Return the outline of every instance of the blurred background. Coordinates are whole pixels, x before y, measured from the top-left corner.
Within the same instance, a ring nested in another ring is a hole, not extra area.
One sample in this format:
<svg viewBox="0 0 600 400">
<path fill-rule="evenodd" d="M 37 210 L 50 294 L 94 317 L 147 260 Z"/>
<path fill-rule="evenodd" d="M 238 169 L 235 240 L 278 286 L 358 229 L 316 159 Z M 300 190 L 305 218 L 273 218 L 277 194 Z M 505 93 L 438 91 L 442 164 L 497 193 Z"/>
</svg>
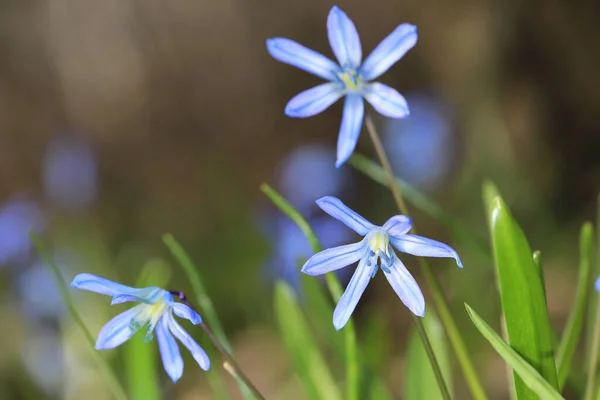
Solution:
<svg viewBox="0 0 600 400">
<path fill-rule="evenodd" d="M 335 149 L 341 114 L 341 102 L 316 117 L 297 121 L 283 115 L 285 103 L 295 94 L 319 83 L 319 79 L 270 58 L 264 40 L 276 36 L 288 37 L 333 58 L 326 36 L 326 17 L 332 1 L 208 1 L 107 0 L 100 2 L 73 0 L 0 0 L 0 338 L 0 399 L 110 399 L 110 395 L 77 326 L 71 321 L 51 278 L 28 240 L 29 228 L 41 233 L 67 281 L 80 272 L 91 272 L 134 286 L 147 265 L 161 265 L 169 289 L 192 290 L 161 241 L 161 234 L 171 232 L 185 246 L 199 268 L 242 366 L 269 399 L 304 399 L 273 319 L 272 288 L 278 278 L 299 287 L 298 262 L 312 253 L 299 230 L 274 208 L 257 187 L 266 181 L 286 196 L 310 221 L 326 247 L 356 240 L 356 235 L 315 207 L 314 199 L 333 194 L 378 225 L 396 212 L 389 192 L 347 165 L 334 169 Z M 480 184 L 488 177 L 496 183 L 535 249 L 543 251 L 551 319 L 560 332 L 572 302 L 577 272 L 577 232 L 583 221 L 595 218 L 596 195 L 600 189 L 600 3 L 592 1 L 532 0 L 528 2 L 466 0 L 449 2 L 380 0 L 375 2 L 344 1 L 336 3 L 355 21 L 366 55 L 401 22 L 418 25 L 419 43 L 380 79 L 407 96 L 412 115 L 406 120 L 375 119 L 397 173 L 457 217 L 489 248 Z M 420 233 L 453 245 L 466 264 L 462 271 L 446 260 L 432 260 L 484 380 L 492 398 L 507 399 L 505 365 L 468 321 L 462 302 L 476 303 L 483 318 L 496 322 L 500 306 L 489 260 L 455 238 L 432 217 L 413 211 Z M 393 394 L 400 398 L 410 314 L 380 276 L 368 288 L 355 314 L 359 340 L 375 373 L 383 377 Z M 175 387 L 159 368 L 160 385 L 167 397 L 179 399 L 213 398 L 205 376 L 185 351 L 185 376 Z M 108 297 L 72 291 L 79 309 L 93 334 L 125 306 L 110 307 Z M 127 357 L 129 344 L 106 353 L 124 382 L 137 367 Z M 456 398 L 470 398 L 457 366 L 454 375 Z M 357 150 L 374 159 L 368 136 L 363 132 Z M 424 283 L 414 257 L 404 256 L 403 260 L 419 282 Z M 230 378 L 225 377 L 235 396 L 238 391 Z M 219 355 L 213 355 L 213 368 L 219 368 Z M 339 277 L 346 284 L 351 268 Z"/>
</svg>

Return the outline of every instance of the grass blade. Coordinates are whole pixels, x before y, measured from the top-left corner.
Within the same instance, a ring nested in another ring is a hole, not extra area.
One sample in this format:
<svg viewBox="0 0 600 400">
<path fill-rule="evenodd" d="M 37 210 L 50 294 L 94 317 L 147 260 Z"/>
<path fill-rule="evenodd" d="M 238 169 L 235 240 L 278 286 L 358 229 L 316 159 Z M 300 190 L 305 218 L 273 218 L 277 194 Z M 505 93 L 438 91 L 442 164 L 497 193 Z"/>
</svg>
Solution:
<svg viewBox="0 0 600 400">
<path fill-rule="evenodd" d="M 474 324 L 481 333 L 488 341 L 496 351 L 511 367 L 519 377 L 520 381 L 532 392 L 535 399 L 554 400 L 565 400 L 552 384 L 551 384 L 531 365 L 516 351 L 503 340 L 469 305 L 465 303 L 468 314 Z"/>
<path fill-rule="evenodd" d="M 341 395 L 336 385 L 324 359 L 311 333 L 292 289 L 285 282 L 278 282 L 275 287 L 275 315 L 286 346 L 309 398 L 316 399 L 341 400 Z"/>
<path fill-rule="evenodd" d="M 510 345 L 535 368 L 553 387 L 558 388 L 558 382 L 552 343 L 552 334 L 545 299 L 544 284 L 539 269 L 533 259 L 530 247 L 524 234 L 499 196 L 490 199 L 488 198 L 489 222 L 502 306 Z M 519 377 L 515 374 L 515 386 L 519 400 L 538 398 Z"/>
<path fill-rule="evenodd" d="M 358 400 L 358 396 L 360 392 L 360 374 L 359 365 L 357 360 L 358 354 L 355 329 L 353 320 L 351 317 L 343 330 L 345 337 L 346 375 L 347 388 L 346 389 L 346 399 L 351 400 Z M 261 191 L 286 215 L 299 227 L 309 242 L 312 248 L 315 253 L 321 251 L 321 246 L 315 234 L 310 225 L 302 215 L 286 200 L 275 190 L 265 183 L 260 186 Z M 325 275 L 325 281 L 334 301 L 337 302 L 343 293 L 343 289 L 334 273 L 329 273 Z"/>
<path fill-rule="evenodd" d="M 438 386 L 431 384 L 435 379 L 433 371 L 422 343 L 417 333 L 413 331 L 408 346 L 408 351 L 406 359 L 406 364 L 411 366 L 405 370 L 404 399 L 409 400 L 435 400 L 443 398 Z M 430 308 L 423 320 L 424 327 L 434 350 L 450 394 L 452 392 L 451 365 L 446 338 L 442 324 L 436 314 Z"/>
<path fill-rule="evenodd" d="M 232 349 L 219 318 L 217 314 L 212 301 L 208 295 L 199 272 L 189 256 L 182 246 L 177 242 L 173 235 L 169 233 L 165 233 L 162 238 L 164 243 L 174 257 L 182 267 L 187 278 L 190 283 L 198 307 L 202 317 L 207 321 L 215 335 L 228 352 L 233 355 Z M 214 393 L 219 393 L 220 398 L 227 398 L 224 384 L 221 376 L 216 368 L 209 369 L 209 378 L 211 387 Z M 240 391 L 246 399 L 250 399 L 254 398 L 250 390 L 240 379 L 235 379 Z"/>
<path fill-rule="evenodd" d="M 33 243 L 43 262 L 50 272 L 58 288 L 63 301 L 76 324 L 80 327 L 91 350 L 98 367 L 115 399 L 120 400 L 127 400 L 127 396 L 124 389 L 111 368 L 108 362 L 95 348 L 95 341 L 93 336 L 84 323 L 72 300 L 67 283 L 64 280 L 60 271 L 39 237 L 34 231 L 30 231 L 30 238 Z"/>
<path fill-rule="evenodd" d="M 591 270 L 594 254 L 594 240 L 593 227 L 591 223 L 587 222 L 581 227 L 579 244 L 580 258 L 578 281 L 574 303 L 557 352 L 556 360 L 558 372 L 559 388 L 563 387 L 569 373 L 573 356 L 577 343 L 579 342 L 585 318 L 588 294 L 590 289 L 593 285 L 592 281 Z"/>
</svg>

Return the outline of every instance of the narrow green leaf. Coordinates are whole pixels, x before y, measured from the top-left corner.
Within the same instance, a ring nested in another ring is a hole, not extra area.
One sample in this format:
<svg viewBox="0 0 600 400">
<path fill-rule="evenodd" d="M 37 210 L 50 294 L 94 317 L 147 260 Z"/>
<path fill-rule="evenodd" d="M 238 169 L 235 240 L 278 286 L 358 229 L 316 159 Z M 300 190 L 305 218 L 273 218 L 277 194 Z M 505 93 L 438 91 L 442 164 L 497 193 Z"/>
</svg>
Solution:
<svg viewBox="0 0 600 400">
<path fill-rule="evenodd" d="M 210 327 L 219 341 L 233 357 L 232 349 L 219 318 L 217 314 L 212 301 L 208 295 L 204 283 L 198 270 L 185 250 L 176 240 L 173 235 L 169 233 L 165 233 L 162 238 L 164 243 L 171 253 L 181 266 L 191 286 L 198 307 L 202 317 L 207 321 Z M 229 398 L 224 388 L 225 386 L 221 375 L 216 368 L 210 368 L 208 375 L 210 385 L 214 393 L 224 399 Z M 241 379 L 235 379 L 239 389 L 246 400 L 255 398 L 249 388 L 245 385 Z"/>
<path fill-rule="evenodd" d="M 157 400 L 161 398 L 159 371 L 160 366 L 157 361 L 157 348 L 156 344 L 147 342 L 143 340 L 144 332 L 140 331 L 123 346 L 125 364 L 125 368 L 127 375 L 129 393 L 131 400 Z M 169 265 L 161 259 L 151 259 L 145 264 L 139 277 L 136 283 L 136 287 L 146 287 L 153 286 L 165 288 L 170 279 L 172 272 Z"/>
<path fill-rule="evenodd" d="M 531 365 L 516 351 L 503 340 L 469 305 L 465 303 L 466 309 L 473 323 L 501 357 L 506 361 L 520 378 L 522 383 L 531 390 L 535 399 L 554 400 L 559 400 L 564 399 L 556 389 Z"/>
<path fill-rule="evenodd" d="M 443 399 L 442 395 L 438 386 L 431 383 L 435 381 L 435 376 L 419 335 L 413 329 L 408 345 L 408 351 L 406 359 L 406 365 L 409 366 L 405 371 L 404 394 L 404 399 L 409 400 L 420 400 L 425 399 L 430 400 Z M 423 320 L 425 330 L 433 348 L 449 392 L 452 393 L 452 383 L 451 366 L 449 354 L 443 327 L 436 314 L 429 308 Z"/>
<path fill-rule="evenodd" d="M 559 382 L 559 387 L 563 387 L 570 370 L 573 356 L 577 343 L 579 342 L 585 318 L 588 294 L 592 285 L 591 267 L 593 262 L 594 252 L 594 242 L 593 227 L 591 223 L 587 222 L 581 227 L 579 244 L 580 258 L 578 281 L 574 303 L 558 349 L 556 358 Z"/>
<path fill-rule="evenodd" d="M 59 291 L 63 301 L 76 324 L 79 326 L 91 350 L 96 363 L 115 399 L 120 400 L 127 400 L 127 396 L 121 384 L 106 359 L 95 348 L 95 340 L 91 333 L 83 321 L 73 302 L 67 285 L 59 269 L 55 263 L 41 240 L 34 231 L 30 231 L 29 236 L 41 258 L 44 264 L 48 269 L 52 276 Z"/>
<path fill-rule="evenodd" d="M 285 282 L 278 282 L 275 287 L 275 315 L 278 322 L 283 339 L 309 398 L 314 399 L 326 399 L 337 400 L 342 398 L 324 359 L 319 349 L 316 345 L 308 326 L 292 290 Z"/>
<path fill-rule="evenodd" d="M 345 337 L 346 373 L 347 384 L 346 395 L 346 400 L 358 400 L 358 396 L 360 392 L 360 373 L 358 361 L 358 353 L 354 323 L 352 317 L 346 325 L 343 330 Z M 296 209 L 275 190 L 265 183 L 260 186 L 261 191 L 283 212 L 299 227 L 311 245 L 312 248 L 315 253 L 321 251 L 321 246 L 313 230 L 310 225 L 306 220 Z M 325 275 L 326 283 L 334 301 L 337 302 L 342 295 L 343 289 L 334 273 L 329 273 Z"/>
<path fill-rule="evenodd" d="M 417 209 L 428 215 L 448 228 L 456 237 L 460 238 L 466 242 L 472 244 L 474 249 L 485 259 L 490 259 L 490 255 L 485 246 L 480 239 L 473 235 L 470 229 L 467 228 L 461 220 L 445 212 L 443 208 L 424 194 L 400 178 L 395 177 L 396 182 L 407 202 Z M 389 188 L 389 183 L 385 172 L 381 166 L 367 157 L 355 151 L 348 162 L 353 167 L 374 181 L 385 187 Z"/>
<path fill-rule="evenodd" d="M 525 236 L 499 196 L 488 199 L 489 221 L 502 306 L 510 345 L 538 371 L 553 387 L 558 388 L 558 382 L 552 343 L 552 333 L 546 305 L 544 285 L 539 270 L 532 257 L 532 252 Z M 519 377 L 515 375 L 515 387 L 519 399 L 537 399 L 535 395 Z"/>
</svg>

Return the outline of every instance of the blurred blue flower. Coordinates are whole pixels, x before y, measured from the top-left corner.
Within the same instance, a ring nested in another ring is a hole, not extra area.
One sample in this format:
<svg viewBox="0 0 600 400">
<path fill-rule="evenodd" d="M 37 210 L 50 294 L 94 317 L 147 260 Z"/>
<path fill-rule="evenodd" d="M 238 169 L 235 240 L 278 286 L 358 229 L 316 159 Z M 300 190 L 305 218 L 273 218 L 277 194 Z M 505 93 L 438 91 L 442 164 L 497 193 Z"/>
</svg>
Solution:
<svg viewBox="0 0 600 400">
<path fill-rule="evenodd" d="M 411 105 L 411 117 L 403 120 L 393 119 L 386 119 L 383 125 L 382 138 L 391 163 L 394 170 L 399 172 L 402 177 L 414 184 L 422 187 L 433 188 L 443 181 L 451 165 L 453 153 L 452 149 L 453 145 L 449 117 L 440 103 L 436 101 L 430 96 L 424 94 L 408 95 L 408 100 Z"/>
<path fill-rule="evenodd" d="M 600 277 L 598 277 L 595 283 L 595 290 L 599 292 L 600 292 Z"/>
<path fill-rule="evenodd" d="M 408 233 L 412 226 L 411 218 L 403 215 L 398 215 L 391 218 L 382 226 L 373 225 L 334 197 L 325 197 L 317 200 L 317 204 L 327 213 L 340 221 L 364 238 L 361 242 L 328 249 L 313 255 L 302 268 L 302 272 L 312 276 L 321 275 L 344 267 L 359 261 L 358 265 L 344 293 L 336 306 L 333 317 L 333 324 L 337 330 L 341 329 L 348 321 L 368 283 L 376 274 L 379 264 L 390 284 L 403 303 L 417 316 L 425 316 L 425 302 L 419 286 L 400 260 L 396 256 L 392 246 L 402 252 L 418 256 L 439 257 L 450 257 L 455 259 L 459 267 L 463 266 L 457 253 L 451 247 L 436 241 Z"/>
<path fill-rule="evenodd" d="M 342 190 L 350 185 L 348 171 L 344 169 L 331 169 L 330 164 L 336 155 L 327 147 L 319 144 L 310 144 L 300 146 L 291 151 L 284 159 L 278 168 L 279 172 L 278 183 L 282 193 L 294 207 L 304 214 L 308 215 L 314 207 L 314 200 L 328 194 L 339 195 Z"/>
<path fill-rule="evenodd" d="M 11 262 L 18 262 L 30 252 L 32 245 L 29 236 L 29 231 L 32 230 L 38 232 L 42 230 L 44 226 L 44 218 L 42 212 L 34 202 L 20 198 L 15 197 L 4 204 L 0 209 L 0 265 L 5 265 Z"/>
<path fill-rule="evenodd" d="M 301 118 L 313 116 L 325 110 L 343 96 L 346 96 L 337 147 L 337 167 L 341 166 L 351 155 L 356 145 L 361 128 L 364 114 L 364 105 L 363 96 L 379 113 L 392 118 L 404 118 L 410 113 L 406 100 L 395 89 L 377 82 L 369 83 L 385 72 L 417 43 L 417 31 L 415 26 L 408 24 L 401 24 L 375 48 L 362 64 L 362 50 L 359 36 L 352 21 L 339 7 L 335 6 L 329 12 L 327 22 L 328 38 L 339 65 L 328 58 L 291 40 L 283 38 L 272 38 L 267 40 L 268 51 L 277 60 L 289 64 L 330 81 L 298 94 L 288 102 L 285 112 L 288 116 Z"/>
<path fill-rule="evenodd" d="M 96 181 L 97 174 L 96 161 L 91 146 L 82 140 L 67 136 L 61 136 L 54 139 L 49 145 L 46 151 L 43 164 L 43 176 L 47 197 L 53 202 L 70 210 L 79 210 L 84 209 L 92 203 L 96 196 Z"/>
<path fill-rule="evenodd" d="M 34 319 L 47 317 L 52 318 L 59 318 L 65 311 L 64 303 L 50 273 L 41 260 L 38 260 L 29 268 L 19 275 L 16 281 L 17 287 L 23 300 L 22 305 L 25 315 Z M 64 269 L 62 264 L 59 269 Z"/>
<path fill-rule="evenodd" d="M 202 323 L 201 317 L 193 310 L 186 305 L 174 301 L 172 294 L 165 290 L 155 287 L 150 287 L 142 289 L 128 287 L 91 274 L 84 273 L 76 276 L 70 285 L 76 288 L 90 291 L 114 297 L 111 304 L 119 304 L 125 302 L 138 302 L 142 303 L 116 316 L 103 327 L 99 334 L 96 344 L 98 350 L 115 348 L 131 338 L 139 330 L 147 324 L 145 340 L 150 341 L 153 337 L 153 331 L 156 331 L 157 339 L 161 356 L 165 370 L 173 382 L 179 381 L 183 373 L 183 361 L 175 337 L 186 347 L 203 370 L 208 370 L 210 366 L 210 361 L 206 353 L 176 321 L 173 314 L 191 321 L 194 325 Z"/>
</svg>

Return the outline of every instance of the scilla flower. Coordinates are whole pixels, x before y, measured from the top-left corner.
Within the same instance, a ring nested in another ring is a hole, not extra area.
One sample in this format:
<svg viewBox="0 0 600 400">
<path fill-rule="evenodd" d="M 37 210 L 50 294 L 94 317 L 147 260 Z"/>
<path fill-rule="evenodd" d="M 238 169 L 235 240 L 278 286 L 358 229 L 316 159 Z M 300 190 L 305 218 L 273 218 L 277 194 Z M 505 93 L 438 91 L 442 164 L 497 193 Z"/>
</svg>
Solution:
<svg viewBox="0 0 600 400">
<path fill-rule="evenodd" d="M 96 344 L 96 349 L 101 350 L 115 348 L 129 339 L 141 328 L 146 327 L 145 340 L 150 341 L 155 331 L 164 368 L 174 383 L 182 377 L 184 366 L 176 338 L 187 348 L 203 370 L 208 370 L 210 366 L 210 361 L 206 353 L 180 325 L 175 319 L 173 314 L 190 321 L 195 325 L 202 322 L 201 317 L 193 310 L 183 304 L 175 302 L 172 295 L 168 291 L 155 287 L 150 287 L 142 289 L 128 287 L 91 274 L 84 273 L 76 276 L 70 285 L 76 288 L 112 296 L 112 305 L 127 302 L 138 302 L 142 303 L 118 315 L 107 323 L 100 332 Z"/>
<path fill-rule="evenodd" d="M 417 283 L 396 255 L 392 246 L 402 252 L 418 256 L 441 257 L 450 257 L 455 259 L 459 267 L 463 266 L 457 253 L 451 247 L 439 242 L 419 236 L 408 234 L 412 225 L 410 217 L 398 215 L 391 218 L 382 226 L 373 225 L 334 197 L 324 197 L 316 201 L 320 208 L 365 238 L 358 243 L 331 248 L 320 252 L 311 257 L 302 268 L 302 272 L 312 276 L 324 274 L 344 267 L 358 261 L 358 266 L 334 311 L 333 324 L 338 331 L 346 324 L 370 280 L 374 277 L 380 267 L 394 290 L 405 305 L 417 316 L 424 316 L 425 310 L 424 298 Z"/>
<path fill-rule="evenodd" d="M 362 50 L 359 36 L 353 22 L 339 7 L 335 6 L 329 12 L 327 23 L 328 36 L 331 47 L 338 61 L 339 65 L 328 58 L 291 40 L 283 38 L 267 39 L 268 52 L 276 59 L 299 68 L 330 81 L 303 92 L 291 99 L 286 107 L 285 112 L 288 116 L 301 118 L 313 116 L 325 110 L 343 96 L 346 96 L 337 147 L 337 167 L 341 166 L 351 155 L 356 145 L 361 128 L 364 114 L 363 96 L 379 113 L 392 118 L 403 118 L 409 115 L 409 109 L 405 98 L 394 89 L 381 83 L 370 81 L 379 77 L 401 58 L 414 46 L 417 40 L 416 26 L 408 24 L 401 24 L 373 50 L 371 54 L 362 62 Z"/>
</svg>

